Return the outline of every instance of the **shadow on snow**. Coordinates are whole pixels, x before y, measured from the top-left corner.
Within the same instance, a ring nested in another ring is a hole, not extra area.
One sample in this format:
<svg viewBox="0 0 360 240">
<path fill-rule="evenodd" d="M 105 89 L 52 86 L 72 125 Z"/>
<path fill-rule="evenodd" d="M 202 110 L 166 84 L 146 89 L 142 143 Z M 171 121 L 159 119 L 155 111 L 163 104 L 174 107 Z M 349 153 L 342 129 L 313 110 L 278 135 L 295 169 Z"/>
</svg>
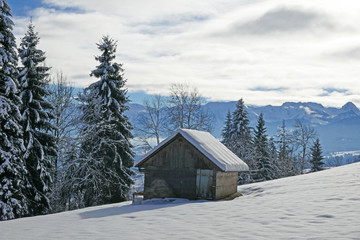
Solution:
<svg viewBox="0 0 360 240">
<path fill-rule="evenodd" d="M 145 201 L 141 204 L 133 204 L 121 206 L 110 206 L 107 208 L 103 208 L 79 213 L 79 216 L 83 219 L 100 218 L 118 215 L 120 215 L 138 212 L 155 210 L 163 208 L 171 207 L 175 207 L 180 205 L 196 203 L 210 202 L 205 200 L 199 200 L 193 201 L 185 199 L 150 199 Z"/>
</svg>

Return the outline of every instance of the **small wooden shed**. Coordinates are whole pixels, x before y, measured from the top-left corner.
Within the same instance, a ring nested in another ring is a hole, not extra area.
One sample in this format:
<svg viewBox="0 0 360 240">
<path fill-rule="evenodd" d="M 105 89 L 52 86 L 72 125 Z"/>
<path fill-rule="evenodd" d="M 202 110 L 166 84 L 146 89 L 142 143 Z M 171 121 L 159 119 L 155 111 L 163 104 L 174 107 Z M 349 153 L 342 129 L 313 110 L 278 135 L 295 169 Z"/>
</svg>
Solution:
<svg viewBox="0 0 360 240">
<path fill-rule="evenodd" d="M 209 133 L 201 131 L 184 129 L 179 129 L 140 159 L 135 166 L 145 173 L 144 188 L 144 199 L 170 197 L 193 199 L 203 199 L 216 200 L 224 198 L 237 192 L 238 172 L 250 170 L 246 164 L 219 141 Z"/>
</svg>

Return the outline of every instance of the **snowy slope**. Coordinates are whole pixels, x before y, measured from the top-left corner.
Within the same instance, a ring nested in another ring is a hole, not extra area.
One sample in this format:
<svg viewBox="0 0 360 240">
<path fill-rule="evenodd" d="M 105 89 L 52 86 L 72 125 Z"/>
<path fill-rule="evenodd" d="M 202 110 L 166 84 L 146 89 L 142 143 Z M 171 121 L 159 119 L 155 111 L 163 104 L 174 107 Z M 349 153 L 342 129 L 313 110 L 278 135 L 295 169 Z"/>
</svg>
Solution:
<svg viewBox="0 0 360 240">
<path fill-rule="evenodd" d="M 238 190 L 246 195 L 231 201 L 192 201 L 180 200 L 170 203 L 159 202 L 140 205 L 132 205 L 128 202 L 118 204 L 106 205 L 58 214 L 14 220 L 0 223 L 0 239 L 360 239 L 360 163 L 352 164 L 315 173 L 254 184 L 242 185 Z"/>
</svg>

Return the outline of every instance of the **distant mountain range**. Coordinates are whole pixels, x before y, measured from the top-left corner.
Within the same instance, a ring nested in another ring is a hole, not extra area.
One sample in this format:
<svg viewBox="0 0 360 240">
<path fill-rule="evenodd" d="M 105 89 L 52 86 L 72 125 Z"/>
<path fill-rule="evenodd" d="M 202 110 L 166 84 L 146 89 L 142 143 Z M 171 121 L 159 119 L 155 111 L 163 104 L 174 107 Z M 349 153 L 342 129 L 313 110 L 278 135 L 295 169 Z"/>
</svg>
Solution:
<svg viewBox="0 0 360 240">
<path fill-rule="evenodd" d="M 287 102 L 279 106 L 247 106 L 248 116 L 252 127 L 256 125 L 259 114 L 263 113 L 266 124 L 268 136 L 275 136 L 284 119 L 287 128 L 289 129 L 293 127 L 297 118 L 314 127 L 319 135 L 322 146 L 325 153 L 360 150 L 360 110 L 350 101 L 340 108 L 326 107 L 320 104 L 311 102 L 302 103 L 304 102 Z M 212 134 L 217 138 L 221 138 L 221 132 L 223 128 L 226 115 L 228 111 L 233 112 L 237 103 L 234 101 L 232 102 L 210 102 L 203 106 L 204 109 L 210 111 L 214 116 L 214 125 Z M 146 108 L 139 104 L 130 104 L 130 109 L 127 113 L 133 123 L 135 123 L 136 116 Z"/>
</svg>

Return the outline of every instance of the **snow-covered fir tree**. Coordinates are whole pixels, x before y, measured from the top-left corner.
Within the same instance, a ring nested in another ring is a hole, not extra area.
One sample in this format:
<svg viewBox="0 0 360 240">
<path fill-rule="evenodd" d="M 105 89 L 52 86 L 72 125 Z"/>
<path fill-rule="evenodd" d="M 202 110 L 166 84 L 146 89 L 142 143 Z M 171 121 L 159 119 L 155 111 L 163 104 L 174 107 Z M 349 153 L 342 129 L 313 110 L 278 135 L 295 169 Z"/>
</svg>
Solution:
<svg viewBox="0 0 360 240">
<path fill-rule="evenodd" d="M 222 143 L 229 148 L 231 145 L 231 138 L 232 120 L 232 116 L 230 111 L 228 111 L 225 121 L 223 130 L 222 131 Z"/>
<path fill-rule="evenodd" d="M 265 121 L 263 117 L 263 113 L 260 113 L 256 127 L 254 131 L 254 140 L 255 154 L 258 172 L 257 173 L 257 180 L 269 180 L 273 179 L 274 175 L 274 168 L 271 161 L 267 136 L 266 134 Z"/>
<path fill-rule="evenodd" d="M 130 108 L 125 104 L 129 101 L 127 95 L 127 90 L 125 86 L 126 81 L 124 77 L 122 65 L 114 62 L 116 49 L 116 42 L 107 36 L 104 36 L 101 42 L 97 45 L 102 54 L 94 58 L 101 64 L 90 74 L 100 80 L 88 86 L 81 98 L 84 101 L 82 121 L 83 127 L 81 134 L 82 138 L 79 167 L 77 175 L 81 176 L 81 181 L 78 185 L 80 190 L 83 194 L 84 200 L 84 206 L 89 206 L 108 203 L 112 203 L 126 200 L 130 185 L 134 182 L 131 178 L 134 154 L 130 140 L 133 137 L 130 131 L 132 126 L 124 112 Z"/>
<path fill-rule="evenodd" d="M 12 31 L 14 25 L 11 19 L 11 9 L 5 0 L 0 0 L 0 220 L 8 220 L 26 215 L 28 211 L 27 202 L 25 194 L 26 182 L 26 171 L 25 164 L 21 156 L 24 149 L 20 119 L 21 117 L 18 106 L 22 103 L 18 95 L 18 82 L 16 78 L 18 73 L 17 68 L 17 55 L 15 38 Z"/>
<path fill-rule="evenodd" d="M 319 138 L 318 137 L 311 148 L 311 161 L 310 159 L 311 167 L 311 171 L 316 172 L 314 171 L 319 171 L 323 169 L 322 167 L 324 163 L 322 160 L 325 158 L 322 155 L 322 149 L 321 147 Z"/>
<path fill-rule="evenodd" d="M 27 196 L 29 200 L 29 210 L 31 215 L 46 214 L 50 207 L 49 200 L 47 196 L 50 190 L 51 182 L 51 178 L 50 174 L 51 168 L 51 156 L 56 156 L 56 144 L 54 136 L 50 133 L 55 127 L 50 123 L 50 119 L 55 118 L 50 112 L 53 108 L 52 104 L 45 98 L 50 94 L 46 87 L 48 83 L 49 67 L 45 66 L 44 62 L 46 58 L 44 52 L 37 48 L 39 41 L 38 35 L 34 30 L 34 26 L 31 22 L 28 27 L 28 31 L 22 39 L 19 50 L 19 55 L 23 66 L 19 68 L 20 97 L 23 103 L 20 108 L 21 114 L 21 121 L 24 133 L 24 142 L 26 150 L 23 157 L 26 163 L 26 168 L 29 173 L 29 185 Z"/>
<path fill-rule="evenodd" d="M 250 169 L 253 170 L 257 169 L 256 163 L 254 158 L 252 138 L 251 134 L 251 130 L 249 124 L 250 122 L 248 118 L 247 113 L 243 99 L 240 99 L 236 105 L 236 109 L 233 111 L 232 116 L 231 139 L 231 143 L 229 147 L 234 153 L 247 163 Z"/>
</svg>

